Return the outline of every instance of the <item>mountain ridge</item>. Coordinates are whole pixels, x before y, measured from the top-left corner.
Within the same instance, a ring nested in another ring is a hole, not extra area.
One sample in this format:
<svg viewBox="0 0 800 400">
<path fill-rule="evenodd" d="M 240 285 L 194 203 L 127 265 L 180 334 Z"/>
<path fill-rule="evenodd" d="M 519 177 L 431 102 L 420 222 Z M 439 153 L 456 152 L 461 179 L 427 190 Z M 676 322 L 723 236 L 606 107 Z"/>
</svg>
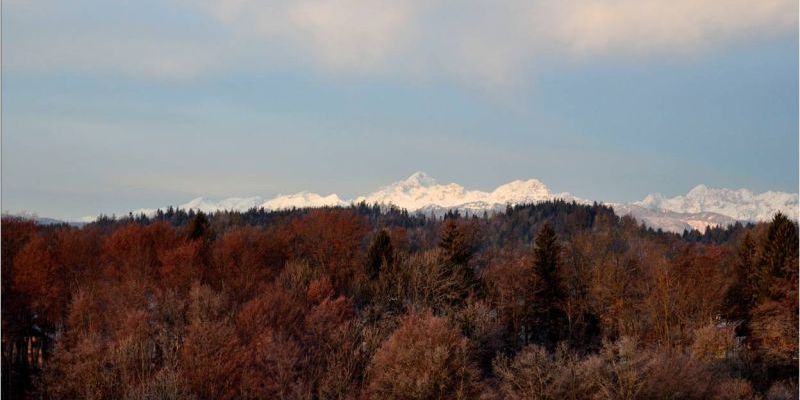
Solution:
<svg viewBox="0 0 800 400">
<path fill-rule="evenodd" d="M 407 178 L 381 187 L 370 193 L 346 201 L 334 193 L 324 195 L 307 191 L 265 199 L 259 196 L 249 197 L 232 197 L 216 201 L 203 197 L 198 197 L 177 207 L 210 212 L 222 210 L 241 211 L 259 207 L 270 210 L 333 206 L 345 206 L 363 201 L 369 204 L 392 205 L 414 212 L 432 213 L 439 215 L 449 210 L 457 210 L 468 213 L 503 211 L 507 205 L 530 203 L 559 199 L 587 204 L 592 201 L 576 197 L 567 192 L 552 193 L 546 185 L 537 179 L 519 179 L 500 185 L 491 191 L 468 189 L 456 183 L 441 183 L 424 172 L 418 171 Z M 686 194 L 670 197 L 655 192 L 638 201 L 623 203 L 604 203 L 613 207 L 619 215 L 629 215 L 650 227 L 681 233 L 685 228 L 702 230 L 709 226 L 725 226 L 739 221 L 746 222 L 765 221 L 779 211 L 794 219 L 798 219 L 798 194 L 772 191 L 757 194 L 747 189 L 710 188 L 704 185 L 697 185 Z M 156 209 L 140 209 L 133 213 L 153 214 Z"/>
</svg>

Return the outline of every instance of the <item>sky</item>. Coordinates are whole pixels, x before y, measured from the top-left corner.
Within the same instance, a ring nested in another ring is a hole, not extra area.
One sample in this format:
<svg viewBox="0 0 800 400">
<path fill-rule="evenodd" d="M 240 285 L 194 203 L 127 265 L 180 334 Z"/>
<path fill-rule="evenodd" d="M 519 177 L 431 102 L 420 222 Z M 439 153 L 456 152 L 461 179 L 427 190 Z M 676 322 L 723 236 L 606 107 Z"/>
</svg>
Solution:
<svg viewBox="0 0 800 400">
<path fill-rule="evenodd" d="M 351 199 L 421 170 L 443 182 L 456 182 L 472 189 L 488 190 L 514 179 L 538 178 L 554 192 L 568 192 L 583 198 L 617 202 L 639 200 L 649 193 L 684 194 L 696 185 L 798 192 L 798 3 L 788 0 L 533 0 L 386 0 L 137 0 L 5 0 L 2 11 L 2 210 L 67 219 L 184 203 L 195 197 L 272 196 L 307 190 Z"/>
</svg>

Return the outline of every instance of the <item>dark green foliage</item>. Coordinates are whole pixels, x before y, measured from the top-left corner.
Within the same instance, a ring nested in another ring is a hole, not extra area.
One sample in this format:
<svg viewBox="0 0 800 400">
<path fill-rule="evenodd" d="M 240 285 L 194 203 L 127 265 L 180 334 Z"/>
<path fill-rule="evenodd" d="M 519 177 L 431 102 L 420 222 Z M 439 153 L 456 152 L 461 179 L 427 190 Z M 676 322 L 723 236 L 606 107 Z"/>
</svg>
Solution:
<svg viewBox="0 0 800 400">
<path fill-rule="evenodd" d="M 540 230 L 536 238 L 534 246 L 534 271 L 538 278 L 538 282 L 536 290 L 536 297 L 552 303 L 560 303 L 565 297 L 562 284 L 558 272 L 561 255 L 561 247 L 558 242 L 555 232 L 549 224 L 544 224 Z"/>
<path fill-rule="evenodd" d="M 798 228 L 796 224 L 788 219 L 785 215 L 778 213 L 773 219 L 769 227 L 763 246 L 763 258 L 764 266 L 768 274 L 786 278 L 790 278 L 797 275 L 798 241 Z"/>
<path fill-rule="evenodd" d="M 566 327 L 566 316 L 563 310 L 563 302 L 566 297 L 564 286 L 559 271 L 562 250 L 555 232 L 549 224 L 544 224 L 540 230 L 535 240 L 533 251 L 534 260 L 533 269 L 534 276 L 531 283 L 531 291 L 529 297 L 529 320 L 528 329 L 532 339 L 547 346 L 552 347 L 564 338 Z"/>
<path fill-rule="evenodd" d="M 383 228 L 373 240 L 368 250 L 366 264 L 368 276 L 372 279 L 377 278 L 382 269 L 386 269 L 391 268 L 394 262 L 394 251 L 389 233 Z"/>
<path fill-rule="evenodd" d="M 726 305 L 728 310 L 727 318 L 733 321 L 742 321 L 739 327 L 739 334 L 746 334 L 746 327 L 747 327 L 752 307 L 756 304 L 757 283 L 759 282 L 758 263 L 758 250 L 752 235 L 748 232 L 744 236 L 739 246 L 737 254 L 737 259 L 734 272 L 735 278 L 734 282 L 728 291 L 726 298 Z"/>
<path fill-rule="evenodd" d="M 751 371 L 751 378 L 758 388 L 766 388 L 771 381 L 797 376 L 797 368 L 798 252 L 798 226 L 779 212 L 766 228 L 766 232 L 760 231 L 760 240 L 755 240 L 749 231 L 744 236 L 739 246 L 733 281 L 726 296 L 727 317 L 740 323 L 737 331 L 755 351 L 754 355 L 762 365 Z"/>
<path fill-rule="evenodd" d="M 474 252 L 474 245 L 471 238 L 466 231 L 464 226 L 459 225 L 455 218 L 446 218 L 441 231 L 441 235 L 438 248 L 442 249 L 443 258 L 445 263 L 457 265 L 467 265 L 471 258 Z"/>
<path fill-rule="evenodd" d="M 453 285 L 451 300 L 453 304 L 462 304 L 475 289 L 476 281 L 473 267 L 470 262 L 476 250 L 474 235 L 470 225 L 457 219 L 459 214 L 455 213 L 445 217 L 441 230 L 439 246 L 441 250 L 440 259 L 440 267 L 445 275 L 451 277 Z"/>
<path fill-rule="evenodd" d="M 716 227 L 707 226 L 703 233 L 695 229 L 683 232 L 682 237 L 684 240 L 696 243 L 712 243 L 719 244 L 726 243 L 737 240 L 746 229 L 752 228 L 753 224 L 750 223 L 744 224 L 737 222 L 732 225 L 726 226 L 714 226 Z"/>
<path fill-rule="evenodd" d="M 198 212 L 192 219 L 187 227 L 187 235 L 190 240 L 196 240 L 205 237 L 209 231 L 209 222 L 207 216 L 202 212 Z"/>
</svg>

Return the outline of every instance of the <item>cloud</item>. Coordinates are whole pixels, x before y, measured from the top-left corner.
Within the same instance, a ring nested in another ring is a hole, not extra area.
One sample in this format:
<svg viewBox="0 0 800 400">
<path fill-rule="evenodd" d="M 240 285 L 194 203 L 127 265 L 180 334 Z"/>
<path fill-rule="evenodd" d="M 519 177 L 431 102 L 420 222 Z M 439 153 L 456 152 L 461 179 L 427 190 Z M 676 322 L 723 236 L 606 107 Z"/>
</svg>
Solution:
<svg viewBox="0 0 800 400">
<path fill-rule="evenodd" d="M 307 36 L 312 46 L 316 48 L 321 59 L 335 66 L 355 66 L 364 65 L 368 66 L 386 59 L 392 53 L 403 47 L 408 38 L 413 15 L 416 8 L 412 2 L 404 1 L 335 0 L 314 0 L 299 3 L 290 9 L 290 18 L 295 27 L 303 34 Z"/>
<path fill-rule="evenodd" d="M 463 80 L 477 80 L 501 84 L 510 82 L 536 67 L 543 57 L 589 57 L 597 55 L 668 53 L 684 54 L 726 46 L 739 42 L 795 32 L 797 22 L 797 4 L 790 0 L 703 0 L 560 0 L 556 1 L 412 0 L 377 1 L 361 0 L 312 0 L 263 2 L 243 0 L 192 1 L 233 29 L 259 33 L 264 38 L 289 40 L 326 67 L 357 72 L 454 76 Z"/>
<path fill-rule="evenodd" d="M 83 71 L 109 70 L 168 79 L 189 79 L 244 66 L 257 69 L 266 66 L 310 66 L 324 72 L 358 76 L 390 76 L 415 79 L 448 79 L 485 86 L 509 86 L 530 75 L 543 64 L 610 56 L 625 57 L 658 54 L 681 55 L 709 51 L 745 42 L 795 34 L 797 24 L 797 3 L 792 0 L 577 0 L 502 1 L 474 0 L 271 0 L 147 0 L 137 7 L 165 8 L 171 16 L 150 21 L 146 16 L 113 29 L 90 19 L 79 35 L 66 35 L 51 26 L 44 30 L 26 29 L 27 35 L 14 35 L 16 12 L 30 22 L 36 20 L 30 9 L 60 11 L 63 7 L 34 7 L 12 0 L 5 17 L 11 20 L 8 60 L 13 69 L 71 68 Z M 179 18 L 180 13 L 197 15 L 211 21 L 201 35 L 185 34 Z M 103 6 L 104 13 L 115 12 L 115 7 Z"/>
<path fill-rule="evenodd" d="M 554 34 L 573 52 L 583 54 L 618 52 L 687 52 L 727 45 L 731 42 L 796 31 L 797 22 L 797 2 L 785 0 L 703 0 L 590 0 L 586 1 L 564 1 L 554 8 L 555 19 Z"/>
</svg>

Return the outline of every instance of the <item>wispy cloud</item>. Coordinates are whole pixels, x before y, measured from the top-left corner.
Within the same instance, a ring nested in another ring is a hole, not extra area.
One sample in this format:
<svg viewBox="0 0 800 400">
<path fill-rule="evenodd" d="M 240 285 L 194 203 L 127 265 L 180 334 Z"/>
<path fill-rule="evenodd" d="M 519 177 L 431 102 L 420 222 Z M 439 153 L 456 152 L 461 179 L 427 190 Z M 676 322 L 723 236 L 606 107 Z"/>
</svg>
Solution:
<svg viewBox="0 0 800 400">
<path fill-rule="evenodd" d="M 796 2 L 787 0 L 766 0 L 760 1 L 738 0 L 590 0 L 586 1 L 562 1 L 555 7 L 553 31 L 558 39 L 562 40 L 570 51 L 584 55 L 589 54 L 616 52 L 633 53 L 670 52 L 685 53 L 728 45 L 737 41 L 767 37 L 796 31 L 798 11 Z"/>
<path fill-rule="evenodd" d="M 747 1 L 743 0 L 613 0 L 503 1 L 468 0 L 464 1 L 397 0 L 389 2 L 362 0 L 307 0 L 295 1 L 200 0 L 185 2 L 209 13 L 231 29 L 253 33 L 265 39 L 287 40 L 326 67 L 359 72 L 448 75 L 467 80 L 477 79 L 495 83 L 507 82 L 532 69 L 546 56 L 585 57 L 596 55 L 620 55 L 646 53 L 692 53 L 756 39 L 794 32 L 797 22 L 797 2 L 788 0 Z"/>
<path fill-rule="evenodd" d="M 114 28 L 94 21 L 64 21 L 63 30 L 53 26 L 25 26 L 38 20 L 59 21 L 61 7 L 35 7 L 12 0 L 3 17 L 12 22 L 7 63 L 13 69 L 31 70 L 70 69 L 88 72 L 107 71 L 169 79 L 187 79 L 237 68 L 299 63 L 332 73 L 359 76 L 385 75 L 416 79 L 451 79 L 486 86 L 501 86 L 515 83 L 534 72 L 544 60 L 585 60 L 597 56 L 623 57 L 656 54 L 692 54 L 750 41 L 795 33 L 797 22 L 797 3 L 791 0 L 560 0 L 556 1 L 418 0 L 375 1 L 371 0 L 184 0 L 146 1 L 137 7 L 166 8 L 172 16 L 187 13 L 207 18 L 215 25 L 199 36 L 184 33 L 180 24 L 165 17 L 149 22 L 146 14 Z M 74 7 L 97 7 L 81 0 Z M 71 26 L 80 22 L 86 25 L 76 33 Z M 15 37 L 15 28 L 21 25 L 27 28 Z M 21 24 L 14 23 L 18 13 L 25 18 Z M 105 13 L 114 9 L 104 6 Z"/>
</svg>

